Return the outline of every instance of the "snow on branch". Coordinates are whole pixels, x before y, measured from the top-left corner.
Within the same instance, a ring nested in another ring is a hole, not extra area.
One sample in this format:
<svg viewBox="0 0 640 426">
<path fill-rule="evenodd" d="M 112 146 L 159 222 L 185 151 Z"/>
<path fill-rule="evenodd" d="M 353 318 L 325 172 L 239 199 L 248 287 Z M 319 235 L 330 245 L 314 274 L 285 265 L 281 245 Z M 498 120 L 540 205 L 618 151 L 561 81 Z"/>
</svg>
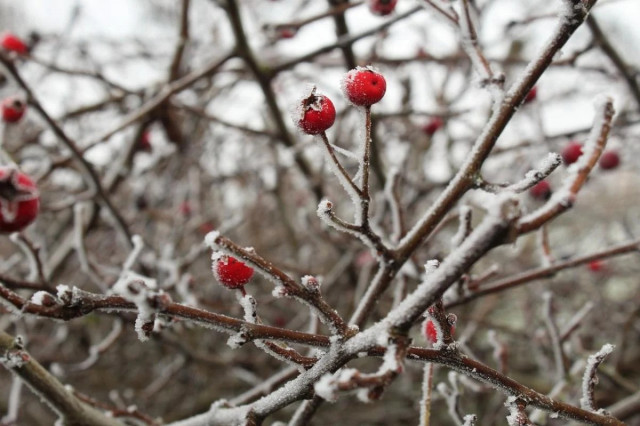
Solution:
<svg viewBox="0 0 640 426">
<path fill-rule="evenodd" d="M 581 408 L 590 411 L 597 411 L 595 399 L 595 386 L 598 382 L 597 374 L 597 369 L 607 356 L 613 352 L 615 346 L 611 344 L 605 344 L 598 352 L 589 356 L 583 377 L 582 384 L 582 393 L 583 395 L 580 401 Z"/>
<path fill-rule="evenodd" d="M 172 302 L 170 296 L 162 290 L 154 291 L 145 281 L 138 279 L 131 280 L 122 278 L 113 285 L 112 291 L 129 301 L 134 303 L 139 311 L 135 323 L 135 329 L 138 335 L 139 340 L 143 342 L 147 340 L 155 328 L 156 314 L 158 311 L 163 309 Z"/>
</svg>

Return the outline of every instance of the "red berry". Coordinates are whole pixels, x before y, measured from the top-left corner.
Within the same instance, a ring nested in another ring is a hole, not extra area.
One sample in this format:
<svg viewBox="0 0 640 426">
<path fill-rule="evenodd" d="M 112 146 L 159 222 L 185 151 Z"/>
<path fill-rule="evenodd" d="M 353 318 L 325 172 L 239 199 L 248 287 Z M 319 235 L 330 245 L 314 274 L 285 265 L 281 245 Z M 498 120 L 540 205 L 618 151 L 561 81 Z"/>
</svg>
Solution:
<svg viewBox="0 0 640 426">
<path fill-rule="evenodd" d="M 191 204 L 187 201 L 183 201 L 179 206 L 179 210 L 182 215 L 185 216 L 190 216 L 192 213 L 192 209 Z"/>
<path fill-rule="evenodd" d="M 606 170 L 610 169 L 614 169 L 618 167 L 620 163 L 620 157 L 616 151 L 605 151 L 601 156 L 599 160 L 599 167 Z"/>
<path fill-rule="evenodd" d="M 344 93 L 351 103 L 358 106 L 370 106 L 380 101 L 386 92 L 386 82 L 383 76 L 369 68 L 358 67 L 349 71 L 344 78 L 342 86 Z"/>
<path fill-rule="evenodd" d="M 26 43 L 22 40 L 13 34 L 8 32 L 0 36 L 0 45 L 4 49 L 8 51 L 12 51 L 22 55 L 27 54 L 29 49 Z"/>
<path fill-rule="evenodd" d="M 3 100 L 1 105 L 2 113 L 2 120 L 8 123 L 13 123 L 18 121 L 22 118 L 24 114 L 26 109 L 26 104 L 19 97 L 10 97 Z"/>
<path fill-rule="evenodd" d="M 525 105 L 526 104 L 534 101 L 537 97 L 537 88 L 534 86 L 527 94 L 524 100 Z"/>
<path fill-rule="evenodd" d="M 305 133 L 313 135 L 322 133 L 332 126 L 335 120 L 336 113 L 334 105 L 330 99 L 323 95 L 316 95 L 314 86 L 309 97 L 302 100 L 300 106 L 300 116 L 297 124 Z"/>
<path fill-rule="evenodd" d="M 232 257 L 219 253 L 214 253 L 213 260 L 213 271 L 216 278 L 223 286 L 232 289 L 243 287 L 251 278 L 254 272 L 253 268 L 246 265 L 242 262 Z"/>
<path fill-rule="evenodd" d="M 199 230 L 204 236 L 215 229 L 214 224 L 208 221 L 199 225 Z"/>
<path fill-rule="evenodd" d="M 564 148 L 561 154 L 565 164 L 568 165 L 575 163 L 582 154 L 582 144 L 578 143 L 579 142 L 572 141 Z"/>
<path fill-rule="evenodd" d="M 598 272 L 602 271 L 605 267 L 605 265 L 603 261 L 598 259 L 594 260 L 593 260 L 588 263 L 588 269 L 592 272 Z"/>
<path fill-rule="evenodd" d="M 278 30 L 279 38 L 284 39 L 290 39 L 296 36 L 298 30 L 294 27 L 283 27 Z"/>
<path fill-rule="evenodd" d="M 429 342 L 434 343 L 437 341 L 437 332 L 434 324 L 432 320 L 428 320 L 426 323 L 425 330 L 424 332 L 426 337 Z"/>
<path fill-rule="evenodd" d="M 369 0 L 369 9 L 373 14 L 382 16 L 391 14 L 395 8 L 396 4 L 397 4 L 397 0 Z"/>
<path fill-rule="evenodd" d="M 151 152 L 152 150 L 151 139 L 151 135 L 150 131 L 146 130 L 141 134 L 141 135 L 137 146 L 140 151 L 147 152 Z"/>
<path fill-rule="evenodd" d="M 433 136 L 437 131 L 443 127 L 444 123 L 444 121 L 439 117 L 434 117 L 426 124 L 422 127 L 422 131 L 429 136 Z"/>
<path fill-rule="evenodd" d="M 423 333 L 428 342 L 432 343 L 432 344 L 437 342 L 437 333 L 435 325 L 432 319 L 427 320 L 424 328 Z M 451 324 L 450 333 L 453 335 L 455 332 L 455 324 Z"/>
<path fill-rule="evenodd" d="M 551 195 L 551 187 L 547 181 L 544 180 L 539 182 L 535 185 L 529 189 L 529 193 L 533 198 L 538 199 L 544 200 L 548 199 Z"/>
<path fill-rule="evenodd" d="M 39 207 L 39 194 L 35 184 L 30 177 L 12 167 L 4 166 L 0 168 L 0 232 L 5 233 L 9 233 L 19 231 L 23 229 L 34 221 L 38 213 Z"/>
</svg>

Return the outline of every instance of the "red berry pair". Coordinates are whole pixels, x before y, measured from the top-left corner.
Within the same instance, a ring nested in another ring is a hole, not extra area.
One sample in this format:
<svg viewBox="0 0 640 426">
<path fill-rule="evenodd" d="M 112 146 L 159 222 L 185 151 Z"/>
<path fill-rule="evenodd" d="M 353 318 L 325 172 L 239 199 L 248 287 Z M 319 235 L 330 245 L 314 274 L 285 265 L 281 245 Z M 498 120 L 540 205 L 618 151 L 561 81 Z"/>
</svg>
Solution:
<svg viewBox="0 0 640 426">
<path fill-rule="evenodd" d="M 217 280 L 224 286 L 230 289 L 236 289 L 244 287 L 249 281 L 253 275 L 254 271 L 253 269 L 242 262 L 230 256 L 219 253 L 215 253 L 212 257 L 213 262 L 212 269 Z"/>
<path fill-rule="evenodd" d="M 568 165 L 575 163 L 583 153 L 581 144 L 577 142 L 572 141 L 564 148 L 561 155 L 565 164 Z M 618 153 L 614 150 L 604 151 L 599 160 L 599 167 L 605 170 L 616 169 L 620 163 L 620 158 Z"/>
<path fill-rule="evenodd" d="M 5 233 L 17 232 L 25 228 L 35 220 L 39 210 L 39 194 L 35 184 L 30 177 L 12 167 L 0 167 L 0 232 Z"/>
<path fill-rule="evenodd" d="M 380 101 L 386 92 L 386 82 L 383 76 L 370 68 L 359 67 L 348 72 L 342 82 L 343 92 L 350 102 L 355 105 L 368 107 Z M 317 94 L 314 86 L 309 96 L 303 99 L 300 103 L 299 117 L 296 124 L 306 133 L 312 135 L 320 134 L 324 132 L 334 124 L 336 113 L 335 108 L 331 100 L 325 96 Z"/>
</svg>

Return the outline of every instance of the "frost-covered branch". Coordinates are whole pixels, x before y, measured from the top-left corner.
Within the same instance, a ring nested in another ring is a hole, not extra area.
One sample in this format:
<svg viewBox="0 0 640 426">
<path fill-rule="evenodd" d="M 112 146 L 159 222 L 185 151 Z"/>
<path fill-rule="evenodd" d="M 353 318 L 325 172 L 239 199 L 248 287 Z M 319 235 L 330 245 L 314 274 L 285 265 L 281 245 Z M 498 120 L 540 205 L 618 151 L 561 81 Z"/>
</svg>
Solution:
<svg viewBox="0 0 640 426">
<path fill-rule="evenodd" d="M 504 405 L 508 408 L 509 414 L 507 417 L 507 421 L 509 426 L 535 426 L 529 419 L 525 410 L 526 408 L 526 403 L 521 399 L 512 396 L 507 399 Z"/>
<path fill-rule="evenodd" d="M 491 193 L 512 192 L 521 193 L 529 189 L 547 177 L 562 164 L 562 157 L 556 153 L 549 153 L 547 157 L 542 161 L 538 168 L 531 170 L 526 173 L 524 178 L 520 181 L 510 185 L 499 185 L 490 183 L 479 177 L 476 183 L 477 187 Z"/>
<path fill-rule="evenodd" d="M 589 356 L 582 381 L 582 397 L 580 400 L 581 408 L 590 411 L 597 411 L 597 407 L 595 399 L 595 386 L 598 382 L 597 373 L 597 369 L 607 356 L 612 353 L 615 347 L 610 344 L 606 344 L 596 353 Z"/>
<path fill-rule="evenodd" d="M 102 185 L 101 180 L 93 165 L 83 156 L 75 141 L 73 141 L 58 123 L 54 120 L 35 95 L 30 86 L 22 77 L 21 73 L 10 58 L 2 51 L 0 51 L 0 62 L 25 93 L 29 103 L 36 109 L 53 132 L 71 152 L 75 160 L 80 164 L 84 171 L 89 185 L 94 188 L 99 199 L 112 216 L 116 222 L 118 231 L 124 236 L 127 243 L 131 240 L 131 233 L 128 226 L 121 213 L 116 209 L 111 198 Z"/>
<path fill-rule="evenodd" d="M 35 393 L 40 397 L 52 408 L 65 424 L 89 424 L 99 426 L 118 426 L 122 424 L 83 403 L 75 397 L 71 391 L 61 383 L 35 360 L 25 349 L 20 338 L 16 338 L 0 330 L 0 361 L 1 365 L 22 379 L 29 387 Z"/>
<path fill-rule="evenodd" d="M 260 256 L 253 250 L 246 249 L 241 247 L 214 231 L 206 236 L 206 244 L 212 248 L 234 256 L 240 259 L 258 270 L 263 276 L 276 285 L 274 291 L 274 295 L 278 297 L 283 296 L 291 297 L 306 304 L 316 310 L 323 322 L 332 329 L 332 332 L 342 335 L 350 333 L 348 326 L 335 310 L 328 305 L 321 295 L 318 287 L 311 287 L 299 284 L 295 280 L 266 260 Z"/>
<path fill-rule="evenodd" d="M 539 280 L 551 277 L 560 271 L 571 268 L 587 264 L 592 261 L 599 260 L 631 253 L 638 251 L 640 246 L 640 240 L 635 240 L 611 247 L 586 255 L 577 257 L 573 259 L 557 262 L 552 265 L 542 267 L 527 271 L 491 282 L 457 300 L 446 302 L 445 309 L 464 304 L 487 295 L 504 291 Z"/>
<path fill-rule="evenodd" d="M 548 333 L 556 367 L 557 379 L 559 381 L 565 378 L 567 371 L 567 359 L 563 349 L 558 330 L 553 314 L 553 297 L 551 292 L 548 291 L 543 294 L 543 317 Z"/>
<path fill-rule="evenodd" d="M 481 167 L 493 148 L 498 138 L 513 116 L 517 109 L 536 82 L 553 60 L 556 54 L 564 45 L 583 22 L 595 1 L 591 0 L 586 3 L 579 2 L 581 7 L 568 10 L 559 19 L 559 23 L 554 33 L 538 55 L 532 60 L 506 93 L 501 103 L 496 107 L 484 128 L 471 149 L 464 164 L 460 168 L 448 186 L 440 195 L 433 205 L 411 229 L 401 241 L 398 251 L 399 258 L 403 260 L 409 257 L 414 251 L 431 233 L 455 203 L 474 185 L 475 179 Z"/>
</svg>

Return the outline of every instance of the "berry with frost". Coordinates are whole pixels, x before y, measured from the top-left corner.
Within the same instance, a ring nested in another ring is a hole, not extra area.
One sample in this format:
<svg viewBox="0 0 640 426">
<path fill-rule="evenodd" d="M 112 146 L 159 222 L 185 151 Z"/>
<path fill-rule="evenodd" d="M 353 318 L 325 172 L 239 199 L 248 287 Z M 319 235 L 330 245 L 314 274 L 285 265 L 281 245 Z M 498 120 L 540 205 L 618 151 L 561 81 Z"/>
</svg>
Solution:
<svg viewBox="0 0 640 426">
<path fill-rule="evenodd" d="M 614 169 L 618 167 L 620 163 L 620 158 L 617 152 L 612 150 L 608 151 L 605 151 L 601 156 L 599 160 L 599 164 L 600 168 L 607 170 Z"/>
<path fill-rule="evenodd" d="M 395 8 L 398 0 L 369 0 L 369 9 L 373 14 L 383 16 L 391 14 Z"/>
<path fill-rule="evenodd" d="M 370 106 L 380 101 L 386 92 L 386 82 L 383 76 L 369 68 L 358 67 L 349 71 L 344 78 L 342 87 L 345 95 L 352 104 L 359 106 Z"/>
<path fill-rule="evenodd" d="M 326 96 L 316 94 L 314 86 L 310 95 L 301 101 L 301 105 L 300 116 L 297 123 L 300 128 L 307 134 L 314 135 L 322 133 L 332 126 L 335 120 L 336 113 L 335 108 L 331 100 Z"/>
<path fill-rule="evenodd" d="M 14 123 L 19 121 L 24 116 L 26 109 L 26 104 L 23 100 L 18 97 L 10 97 L 3 100 L 1 105 L 2 113 L 2 118 L 4 122 L 10 123 Z"/>
<path fill-rule="evenodd" d="M 438 340 L 436 327 L 432 319 L 426 321 L 423 332 L 423 334 L 429 343 L 435 344 Z M 452 324 L 450 330 L 451 335 L 453 335 L 455 331 L 455 324 Z"/>
<path fill-rule="evenodd" d="M 213 262 L 213 271 L 216 278 L 223 286 L 232 289 L 242 288 L 251 278 L 254 272 L 253 268 L 246 265 L 242 262 L 230 256 L 215 252 L 212 258 Z"/>
<path fill-rule="evenodd" d="M 23 40 L 11 33 L 8 32 L 3 34 L 0 38 L 0 45 L 4 50 L 11 51 L 15 52 L 21 55 L 27 54 L 29 50 L 28 46 Z"/>
<path fill-rule="evenodd" d="M 568 165 L 575 163 L 582 154 L 582 144 L 578 143 L 579 142 L 572 141 L 562 151 L 561 155 L 565 164 Z"/>
<path fill-rule="evenodd" d="M 39 211 L 39 194 L 35 184 L 30 177 L 12 167 L 0 167 L 0 232 L 5 233 L 17 232 L 23 229 L 34 221 Z"/>
<path fill-rule="evenodd" d="M 543 200 L 547 200 L 551 195 L 551 189 L 550 184 L 544 180 L 539 182 L 535 185 L 529 189 L 529 193 L 533 198 Z"/>
<path fill-rule="evenodd" d="M 436 132 L 442 128 L 444 124 L 444 121 L 439 117 L 434 117 L 426 124 L 422 127 L 422 131 L 427 135 L 429 136 L 433 136 Z"/>
</svg>

